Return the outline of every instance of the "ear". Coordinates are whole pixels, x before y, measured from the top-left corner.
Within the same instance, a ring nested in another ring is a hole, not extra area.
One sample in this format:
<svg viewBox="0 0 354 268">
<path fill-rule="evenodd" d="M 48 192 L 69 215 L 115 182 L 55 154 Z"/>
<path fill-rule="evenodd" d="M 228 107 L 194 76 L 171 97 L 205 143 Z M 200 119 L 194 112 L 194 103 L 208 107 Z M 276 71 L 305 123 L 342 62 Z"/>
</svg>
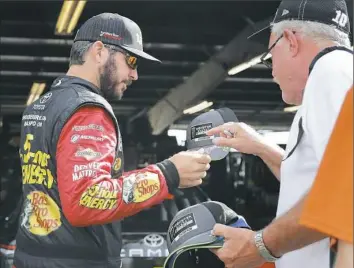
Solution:
<svg viewBox="0 0 354 268">
<path fill-rule="evenodd" d="M 96 62 L 99 63 L 105 62 L 105 60 L 107 57 L 107 53 L 105 49 L 104 50 L 104 45 L 101 41 L 97 41 L 93 43 L 92 48 L 94 56 Z"/>
<path fill-rule="evenodd" d="M 290 30 L 286 29 L 283 34 L 284 34 L 284 38 L 288 41 L 289 46 L 289 50 L 293 58 L 294 57 L 299 53 L 299 43 L 297 38 L 294 32 Z"/>
</svg>

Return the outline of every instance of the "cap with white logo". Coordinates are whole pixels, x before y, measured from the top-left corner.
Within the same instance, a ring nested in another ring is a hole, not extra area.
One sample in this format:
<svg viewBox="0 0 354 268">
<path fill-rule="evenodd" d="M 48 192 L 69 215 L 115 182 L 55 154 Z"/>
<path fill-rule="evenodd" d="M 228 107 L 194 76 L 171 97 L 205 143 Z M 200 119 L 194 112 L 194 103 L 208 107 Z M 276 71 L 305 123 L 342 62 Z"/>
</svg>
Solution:
<svg viewBox="0 0 354 268">
<path fill-rule="evenodd" d="M 167 237 L 167 246 L 169 251 L 169 255 L 165 261 L 164 268 L 192 268 L 203 267 L 224 268 L 224 264 L 208 249 L 222 247 L 224 241 L 222 237 L 213 236 L 211 233 L 216 223 L 227 225 L 236 228 L 242 228 L 251 229 L 245 219 L 223 203 L 215 201 L 208 201 L 188 207 L 178 212 L 169 225 Z"/>
<path fill-rule="evenodd" d="M 230 148 L 221 147 L 213 144 L 213 140 L 214 136 L 210 136 L 206 135 L 207 131 L 213 128 L 221 125 L 228 122 L 237 122 L 238 120 L 235 114 L 231 109 L 227 108 L 222 108 L 215 110 L 209 111 L 198 116 L 192 120 L 187 129 L 187 134 L 186 145 L 188 150 L 193 151 L 200 151 L 202 148 L 202 151 L 210 156 L 213 161 L 220 160 L 224 158 L 229 154 Z"/>
<path fill-rule="evenodd" d="M 350 31 L 350 25 L 347 7 L 345 0 L 305 0 L 307 1 L 299 0 L 282 0 L 278 8 L 274 17 L 273 21 L 269 23 L 266 27 L 258 31 L 250 36 L 251 39 L 256 38 L 259 40 L 259 34 L 262 33 L 262 38 L 264 33 L 269 35 L 269 31 L 263 31 L 270 28 L 273 24 L 283 21 L 288 20 L 310 21 L 317 22 L 332 26 L 338 30 L 349 35 Z"/>
<path fill-rule="evenodd" d="M 113 13 L 102 13 L 87 20 L 79 29 L 74 39 L 74 42 L 81 41 L 89 41 L 93 42 L 97 41 L 101 41 L 105 44 L 114 45 L 122 48 L 138 57 L 148 60 L 161 62 L 159 60 L 143 51 L 143 42 L 141 29 L 135 22 L 126 17 Z"/>
</svg>

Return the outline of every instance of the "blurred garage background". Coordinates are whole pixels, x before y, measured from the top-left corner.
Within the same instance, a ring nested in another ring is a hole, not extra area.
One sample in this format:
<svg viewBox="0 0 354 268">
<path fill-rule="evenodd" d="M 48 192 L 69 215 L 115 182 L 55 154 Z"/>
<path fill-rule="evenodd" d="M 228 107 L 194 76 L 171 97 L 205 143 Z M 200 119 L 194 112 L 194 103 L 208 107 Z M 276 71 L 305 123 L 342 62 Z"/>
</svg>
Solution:
<svg viewBox="0 0 354 268">
<path fill-rule="evenodd" d="M 0 22 L 0 169 L 0 244 L 9 243 L 14 237 L 21 192 L 21 175 L 17 150 L 21 114 L 26 106 L 47 91 L 55 78 L 65 73 L 68 67 L 70 47 L 77 29 L 86 19 L 103 12 L 115 12 L 133 19 L 142 28 L 144 49 L 161 60 L 163 64 L 141 65 L 139 69 L 139 80 L 131 85 L 121 101 L 111 103 L 122 129 L 127 170 L 136 169 L 163 159 L 184 148 L 185 130 L 190 121 L 196 116 L 208 110 L 226 107 L 233 109 L 239 120 L 251 125 L 266 136 L 282 146 L 286 146 L 288 130 L 297 107 L 288 107 L 282 102 L 280 89 L 272 80 L 271 70 L 259 63 L 259 56 L 266 51 L 267 39 L 263 45 L 251 42 L 247 37 L 272 19 L 280 1 L 132 1 L 123 1 L 54 1 L 1 1 Z M 279 186 L 277 181 L 260 159 L 251 155 L 241 155 L 237 152 L 233 152 L 225 159 L 214 163 L 203 185 L 199 188 L 184 190 L 184 196 L 144 211 L 123 221 L 125 246 L 122 252 L 127 267 L 151 267 L 160 265 L 167 253 L 164 237 L 169 223 L 179 209 L 210 199 L 223 202 L 244 216 L 253 228 L 258 229 L 270 222 L 275 214 Z M 353 10 L 352 1 L 348 1 L 348 10 Z"/>
</svg>

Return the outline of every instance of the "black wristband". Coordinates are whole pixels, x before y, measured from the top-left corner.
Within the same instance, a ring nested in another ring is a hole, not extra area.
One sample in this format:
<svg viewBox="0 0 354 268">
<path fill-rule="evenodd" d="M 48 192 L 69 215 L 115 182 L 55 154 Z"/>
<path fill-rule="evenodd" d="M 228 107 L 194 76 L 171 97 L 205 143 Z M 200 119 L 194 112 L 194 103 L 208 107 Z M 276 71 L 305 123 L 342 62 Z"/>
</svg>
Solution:
<svg viewBox="0 0 354 268">
<path fill-rule="evenodd" d="M 174 194 L 179 194 L 180 192 L 178 189 L 180 181 L 180 179 L 178 171 L 175 166 L 170 160 L 167 159 L 163 161 L 156 164 L 159 167 L 163 174 L 165 178 L 169 192 L 169 193 Z"/>
</svg>

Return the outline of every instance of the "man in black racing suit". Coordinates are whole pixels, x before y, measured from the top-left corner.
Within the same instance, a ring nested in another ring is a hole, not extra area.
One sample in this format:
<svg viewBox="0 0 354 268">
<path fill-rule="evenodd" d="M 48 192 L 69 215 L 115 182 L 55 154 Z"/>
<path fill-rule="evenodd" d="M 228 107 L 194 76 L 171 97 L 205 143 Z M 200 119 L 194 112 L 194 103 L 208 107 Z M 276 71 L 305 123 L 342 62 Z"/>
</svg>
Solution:
<svg viewBox="0 0 354 268">
<path fill-rule="evenodd" d="M 121 233 L 119 220 L 161 202 L 175 193 L 179 187 L 192 187 L 200 184 L 210 166 L 210 157 L 202 154 L 187 152 L 178 153 L 168 159 L 140 170 L 124 172 L 124 162 L 122 140 L 117 121 L 111 106 L 107 101 L 112 98 L 121 98 L 128 85 L 138 79 L 137 70 L 137 61 L 142 59 L 159 61 L 143 51 L 141 30 L 137 24 L 129 19 L 118 14 L 104 13 L 87 20 L 76 34 L 70 56 L 70 67 L 66 75 L 56 79 L 47 93 L 28 107 L 23 113 L 22 120 L 20 151 L 24 201 L 18 234 L 14 265 L 16 268 L 31 267 L 120 267 Z"/>
</svg>

